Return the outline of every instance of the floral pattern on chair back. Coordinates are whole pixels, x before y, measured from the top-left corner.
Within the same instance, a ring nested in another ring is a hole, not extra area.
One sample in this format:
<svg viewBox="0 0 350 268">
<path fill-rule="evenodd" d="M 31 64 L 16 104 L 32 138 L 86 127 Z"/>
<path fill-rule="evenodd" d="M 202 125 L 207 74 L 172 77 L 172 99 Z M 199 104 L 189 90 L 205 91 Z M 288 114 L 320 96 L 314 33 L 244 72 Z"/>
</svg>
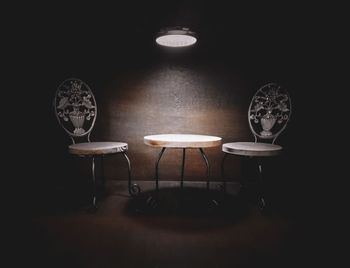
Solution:
<svg viewBox="0 0 350 268">
<path fill-rule="evenodd" d="M 272 140 L 272 144 L 278 136 L 285 128 L 289 120 L 291 113 L 291 99 L 286 89 L 275 83 L 268 83 L 260 88 L 255 94 L 252 99 L 249 107 L 248 116 L 250 128 L 256 139 L 259 138 Z"/>
<path fill-rule="evenodd" d="M 54 102 L 55 114 L 60 124 L 67 133 L 72 137 L 82 137 L 89 134 L 92 130 L 96 119 L 97 109 L 94 96 L 88 85 L 80 79 L 70 78 L 62 82 L 59 86 L 56 92 Z"/>
</svg>

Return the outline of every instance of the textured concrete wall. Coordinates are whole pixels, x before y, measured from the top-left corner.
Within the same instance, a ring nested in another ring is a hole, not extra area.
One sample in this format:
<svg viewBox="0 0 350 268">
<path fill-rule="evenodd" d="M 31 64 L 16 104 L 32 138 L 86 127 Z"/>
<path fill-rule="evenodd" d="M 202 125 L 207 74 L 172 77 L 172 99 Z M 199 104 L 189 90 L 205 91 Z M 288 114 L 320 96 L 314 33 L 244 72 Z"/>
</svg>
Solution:
<svg viewBox="0 0 350 268">
<path fill-rule="evenodd" d="M 96 131 L 93 135 L 93 139 L 98 140 L 102 139 L 128 142 L 130 158 L 132 162 L 133 176 L 137 179 L 150 179 L 154 177 L 154 165 L 160 149 L 149 147 L 143 143 L 143 137 L 150 134 L 165 133 L 183 133 L 215 135 L 222 137 L 224 142 L 246 139 L 250 140 L 254 137 L 249 135 L 249 131 L 247 119 L 248 98 L 251 91 L 248 81 L 227 69 L 215 69 L 208 67 L 191 67 L 176 65 L 165 65 L 153 67 L 150 71 L 138 70 L 114 77 L 110 77 L 103 89 L 93 85 L 100 110 L 97 118 Z M 167 150 L 160 164 L 160 176 L 164 179 L 175 179 L 180 175 L 181 150 Z M 194 179 L 204 178 L 205 166 L 198 150 L 189 150 L 187 154 L 185 176 Z M 219 178 L 219 167 L 222 156 L 221 147 L 206 149 L 211 166 L 211 177 Z M 108 161 L 107 172 L 108 177 L 115 178 L 125 178 L 125 170 L 118 168 L 123 165 L 123 160 L 113 156 L 114 161 Z M 239 171 L 237 167 L 232 171 Z"/>
</svg>

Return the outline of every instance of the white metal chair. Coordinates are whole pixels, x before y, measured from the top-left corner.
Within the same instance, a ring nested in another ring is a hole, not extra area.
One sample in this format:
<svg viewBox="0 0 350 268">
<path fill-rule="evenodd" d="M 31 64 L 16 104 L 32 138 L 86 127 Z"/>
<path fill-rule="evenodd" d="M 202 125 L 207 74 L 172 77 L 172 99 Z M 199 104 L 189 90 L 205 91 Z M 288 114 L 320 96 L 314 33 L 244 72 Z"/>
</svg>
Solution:
<svg viewBox="0 0 350 268">
<path fill-rule="evenodd" d="M 278 156 L 282 151 L 283 147 L 279 145 L 275 144 L 276 139 L 286 127 L 291 115 L 291 99 L 286 89 L 275 83 L 268 83 L 259 88 L 253 97 L 250 104 L 248 112 L 248 120 L 251 132 L 254 136 L 255 140 L 254 142 L 235 142 L 225 143 L 221 146 L 224 153 L 224 155 L 221 166 L 222 178 L 224 178 L 224 163 L 227 156 L 232 155 L 243 157 L 253 158 L 257 160 L 260 178 L 259 181 L 260 188 L 259 197 L 261 208 L 265 208 L 266 202 L 262 189 L 262 177 L 263 173 L 262 164 L 264 158 Z M 226 188 L 225 179 L 224 181 L 224 189 Z"/>
<path fill-rule="evenodd" d="M 128 144 L 124 142 L 105 141 L 93 142 L 90 141 L 90 135 L 93 129 L 97 115 L 97 107 L 95 98 L 90 88 L 86 83 L 79 79 L 74 78 L 70 78 L 63 81 L 59 86 L 56 92 L 53 105 L 59 123 L 70 137 L 73 143 L 68 148 L 70 154 L 82 157 L 90 157 L 92 160 L 92 184 L 93 188 L 92 193 L 92 208 L 97 208 L 97 194 L 95 168 L 95 160 L 100 157 L 103 171 L 103 156 L 121 153 L 126 159 L 128 167 L 128 184 L 129 194 L 132 196 L 137 195 L 140 191 L 140 187 L 136 184 L 131 184 L 131 170 L 130 161 L 126 153 L 128 149 Z M 102 173 L 102 181 L 105 182 L 104 177 Z"/>
</svg>

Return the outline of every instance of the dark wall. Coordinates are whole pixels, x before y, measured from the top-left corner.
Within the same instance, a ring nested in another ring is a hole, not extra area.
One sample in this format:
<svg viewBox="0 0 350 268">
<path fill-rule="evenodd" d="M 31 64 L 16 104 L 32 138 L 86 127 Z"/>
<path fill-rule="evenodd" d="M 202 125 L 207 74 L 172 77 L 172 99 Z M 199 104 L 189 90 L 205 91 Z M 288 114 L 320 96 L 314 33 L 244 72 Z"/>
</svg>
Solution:
<svg viewBox="0 0 350 268">
<path fill-rule="evenodd" d="M 47 88 L 43 118 L 38 127 L 50 138 L 43 149 L 45 157 L 38 156 L 40 173 L 39 180 L 35 181 L 40 195 L 54 197 L 59 199 L 61 195 L 69 198 L 87 191 L 87 182 L 90 178 L 90 164 L 89 160 L 72 157 L 68 154 L 67 147 L 70 141 L 62 129 L 58 126 L 51 103 L 56 89 L 63 79 L 70 77 L 77 77 L 87 82 L 95 94 L 98 106 L 98 114 L 96 124 L 91 136 L 92 141 L 110 140 L 127 142 L 129 146 L 129 155 L 132 167 L 132 176 L 134 180 L 153 180 L 155 175 L 154 166 L 160 149 L 147 146 L 142 140 L 145 135 L 161 133 L 194 133 L 221 136 L 224 142 L 241 141 L 254 141 L 250 132 L 247 117 L 247 111 L 251 98 L 257 89 L 264 84 L 271 81 L 279 82 L 288 88 L 293 100 L 295 88 L 288 85 L 288 80 L 276 70 L 248 68 L 244 64 L 222 56 L 205 58 L 206 54 L 200 53 L 196 54 L 196 49 L 200 49 L 201 43 L 182 54 L 170 56 L 163 51 L 154 53 L 149 63 L 146 58 L 143 63 L 139 63 L 136 57 L 133 61 L 106 65 L 91 65 L 88 69 L 83 65 L 74 66 L 71 71 L 67 72 L 65 66 L 55 67 L 53 76 L 46 84 Z M 167 150 L 160 164 L 160 179 L 165 180 L 180 180 L 181 150 Z M 198 150 L 188 150 L 186 163 L 185 176 L 187 180 L 205 180 L 205 166 Z M 106 158 L 105 164 L 105 174 L 108 180 L 127 180 L 126 161 L 119 155 Z M 292 141 L 287 133 L 293 129 L 293 113 L 290 125 L 276 142 L 286 148 L 284 159 L 272 164 L 276 167 L 275 173 L 279 176 L 292 166 L 291 153 L 287 151 Z M 220 147 L 205 149 L 211 165 L 211 180 L 220 180 L 220 165 L 223 155 Z M 238 181 L 242 174 L 242 163 L 240 157 L 230 157 L 226 164 L 226 176 Z M 45 170 L 40 170 L 40 165 L 45 165 Z"/>
<path fill-rule="evenodd" d="M 261 74 L 250 73 L 243 66 L 240 70 L 236 63 L 220 62 L 220 59 L 207 61 L 192 57 L 189 61 L 185 55 L 175 55 L 179 58 L 167 58 L 167 55 L 158 55 L 158 62 L 146 63 L 142 66 L 127 65 L 122 68 L 105 67 L 79 75 L 81 71 L 77 69 L 70 75 L 85 80 L 91 87 L 95 94 L 98 105 L 98 115 L 95 128 L 92 134 L 92 140 L 105 140 L 124 141 L 129 144 L 129 154 L 132 161 L 133 175 L 135 179 L 152 179 L 154 175 L 154 165 L 159 149 L 147 147 L 143 142 L 143 137 L 150 134 L 165 133 L 195 133 L 221 136 L 224 142 L 243 140 L 253 140 L 247 121 L 247 111 L 251 97 L 259 87 L 268 82 L 281 80 L 277 75 L 266 74 L 266 79 L 259 78 Z M 178 151 L 169 151 L 163 158 L 161 176 L 165 179 L 174 179 L 178 177 L 181 158 Z M 188 157 L 190 164 L 186 168 L 187 175 L 194 178 L 202 178 L 204 174 L 203 164 L 199 152 L 191 150 Z M 126 174 L 122 158 L 114 156 L 112 161 L 107 161 L 106 172 L 107 177 L 115 179 L 126 179 Z M 219 178 L 219 163 L 222 156 L 221 148 L 207 148 L 208 156 L 212 163 L 211 177 Z M 55 133 L 56 139 L 65 139 L 64 132 Z M 52 96 L 56 87 L 62 80 L 52 82 Z M 240 170 L 233 167 L 232 172 Z M 54 122 L 54 114 L 50 110 Z"/>
<path fill-rule="evenodd" d="M 136 179 L 144 179 L 148 180 L 154 178 L 154 165 L 160 149 L 147 147 L 143 142 L 143 137 L 150 134 L 165 133 L 194 133 L 221 136 L 225 141 L 243 139 L 249 139 L 246 113 L 250 88 L 249 82 L 238 73 L 223 66 L 173 63 L 171 60 L 161 64 L 117 72 L 106 79 L 106 85 L 99 86 L 96 80 L 96 96 L 100 108 L 93 140 L 107 140 L 126 141 L 129 145 L 129 154 L 132 161 L 133 175 Z M 164 156 L 161 168 L 161 177 L 165 179 L 176 179 L 179 175 L 181 157 L 178 150 L 168 150 Z M 190 150 L 188 157 L 188 163 L 186 167 L 186 175 L 193 178 L 203 178 L 205 170 L 198 150 Z M 124 160 L 117 157 L 106 168 L 108 178 L 126 178 L 125 169 L 121 169 Z M 210 160 L 222 158 L 220 147 L 206 149 Z M 218 165 L 212 162 L 212 175 L 215 179 L 218 175 Z"/>
<path fill-rule="evenodd" d="M 129 144 L 129 155 L 132 166 L 132 175 L 134 180 L 149 180 L 154 178 L 154 164 L 160 150 L 145 145 L 142 140 L 145 135 L 161 133 L 195 133 L 221 136 L 224 142 L 244 140 L 253 141 L 247 119 L 247 111 L 251 97 L 259 87 L 268 82 L 277 82 L 288 89 L 292 99 L 293 111 L 289 125 L 277 142 L 285 147 L 285 153 L 276 167 L 276 174 L 286 174 L 288 180 L 295 180 L 294 175 L 284 172 L 298 163 L 296 140 L 301 140 L 298 123 L 304 103 L 299 98 L 309 86 L 307 77 L 311 54 L 307 45 L 301 45 L 304 32 L 298 32 L 302 27 L 297 21 L 291 22 L 281 15 L 278 24 L 269 16 L 255 17 L 254 21 L 242 15 L 228 16 L 228 10 L 215 8 L 212 15 L 210 8 L 178 10 L 166 9 L 161 17 L 151 16 L 160 13 L 149 7 L 147 11 L 128 9 L 129 13 L 119 15 L 113 18 L 92 12 L 89 20 L 76 20 L 73 11 L 66 13 L 56 12 L 53 17 L 47 16 L 48 30 L 41 28 L 27 32 L 30 39 L 28 47 L 34 49 L 24 57 L 31 83 L 31 109 L 36 113 L 29 125 L 33 131 L 30 137 L 33 141 L 39 141 L 39 137 L 45 136 L 45 142 L 33 150 L 37 161 L 25 159 L 35 176 L 30 186 L 35 194 L 47 196 L 68 193 L 72 195 L 89 176 L 88 162 L 69 156 L 67 149 L 70 140 L 58 125 L 53 111 L 52 102 L 56 88 L 65 78 L 74 77 L 82 79 L 93 89 L 98 105 L 98 117 L 91 138 L 95 141 L 105 140 L 124 141 Z M 181 19 L 200 34 L 198 42 L 194 47 L 176 52 L 158 47 L 154 41 L 154 34 L 161 28 L 174 22 L 178 25 Z M 180 150 L 168 150 L 162 159 L 160 173 L 162 180 L 178 179 L 180 175 Z M 205 174 L 204 166 L 199 152 L 190 149 L 186 164 L 186 178 L 193 180 L 202 180 Z M 106 160 L 106 177 L 112 180 L 126 179 L 125 160 L 117 155 Z M 220 147 L 206 149 L 211 166 L 211 179 L 220 179 L 219 167 L 223 155 Z M 241 161 L 233 157 L 227 167 L 227 173 L 233 178 L 241 177 Z"/>
</svg>

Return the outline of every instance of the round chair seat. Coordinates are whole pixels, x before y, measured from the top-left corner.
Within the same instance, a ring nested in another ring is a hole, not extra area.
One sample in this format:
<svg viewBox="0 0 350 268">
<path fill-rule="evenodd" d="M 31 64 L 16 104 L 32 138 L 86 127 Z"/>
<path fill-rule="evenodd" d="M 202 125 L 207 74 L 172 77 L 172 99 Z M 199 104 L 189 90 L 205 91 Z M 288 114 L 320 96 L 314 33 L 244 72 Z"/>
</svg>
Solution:
<svg viewBox="0 0 350 268">
<path fill-rule="evenodd" d="M 258 157 L 271 156 L 278 155 L 281 151 L 282 150 L 282 146 L 277 145 L 273 144 L 257 142 L 233 142 L 231 143 L 226 143 L 222 145 L 222 151 L 226 153 L 237 155 L 248 156 L 260 156 Z"/>
<path fill-rule="evenodd" d="M 71 154 L 87 156 L 96 155 L 100 155 L 118 153 L 127 151 L 128 147 L 128 143 L 118 142 L 86 142 L 82 143 L 79 143 L 73 144 L 69 146 L 69 151 Z"/>
</svg>

